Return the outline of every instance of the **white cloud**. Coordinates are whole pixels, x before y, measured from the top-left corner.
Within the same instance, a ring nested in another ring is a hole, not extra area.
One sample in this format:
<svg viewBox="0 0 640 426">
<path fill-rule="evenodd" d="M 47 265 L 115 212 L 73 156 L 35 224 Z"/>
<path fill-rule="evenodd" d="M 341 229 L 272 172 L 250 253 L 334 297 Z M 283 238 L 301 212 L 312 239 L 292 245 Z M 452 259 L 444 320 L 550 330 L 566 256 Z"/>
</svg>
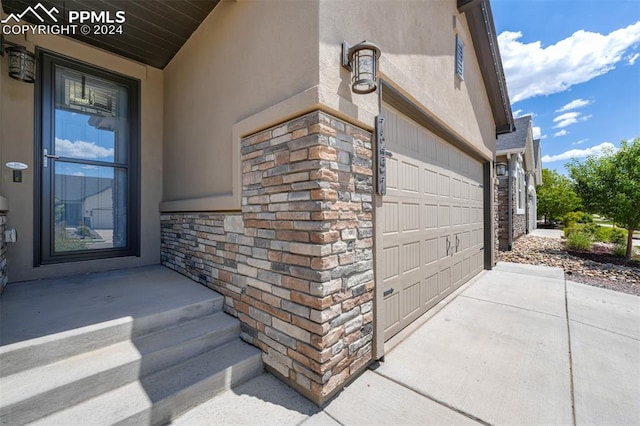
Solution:
<svg viewBox="0 0 640 426">
<path fill-rule="evenodd" d="M 589 148 L 581 149 L 572 149 L 557 155 L 546 155 L 542 157 L 542 162 L 553 162 L 567 160 L 574 158 L 583 158 L 587 157 L 591 155 L 600 155 L 606 151 L 611 150 L 616 150 L 616 147 L 612 143 L 604 142 L 600 144 Z"/>
<path fill-rule="evenodd" d="M 554 118 L 553 122 L 557 124 L 553 128 L 561 128 L 566 127 L 572 124 L 578 123 L 580 121 L 587 121 L 593 115 L 582 116 L 581 112 L 568 112 L 560 115 Z"/>
<path fill-rule="evenodd" d="M 606 35 L 580 30 L 550 46 L 543 47 L 540 41 L 525 43 L 518 40 L 523 36 L 522 32 L 505 31 L 498 36 L 502 60 L 512 102 L 517 102 L 532 97 L 562 92 L 577 84 L 586 82 L 615 68 L 616 64 L 623 60 L 625 53 L 634 46 L 640 43 L 640 20 L 636 23 L 612 32 Z"/>
<path fill-rule="evenodd" d="M 89 159 L 101 159 L 115 156 L 114 155 L 114 149 L 101 147 L 92 142 L 79 141 L 71 142 L 70 140 L 66 139 L 55 138 L 55 146 L 56 154 L 60 156 Z"/>
<path fill-rule="evenodd" d="M 632 55 L 627 56 L 627 64 L 630 65 L 634 65 L 636 61 L 640 56 L 640 53 L 635 53 Z"/>
<path fill-rule="evenodd" d="M 542 133 L 542 132 L 538 126 L 534 126 L 530 129 L 533 131 L 533 138 L 536 139 L 540 139 L 540 133 Z"/>
<path fill-rule="evenodd" d="M 576 141 L 571 144 L 574 145 L 578 145 L 582 144 L 590 139 L 582 139 L 577 141 Z"/>
<path fill-rule="evenodd" d="M 591 101 L 582 99 L 576 99 L 563 106 L 559 109 L 554 112 L 563 112 L 567 111 L 584 107 L 592 103 Z"/>
<path fill-rule="evenodd" d="M 513 114 L 514 118 L 518 118 L 522 116 L 523 116 L 522 113 L 523 110 L 521 109 L 519 109 L 513 112 Z"/>
<path fill-rule="evenodd" d="M 556 137 L 560 137 L 565 135 L 569 133 L 569 132 L 564 129 L 557 132 L 552 136 Z"/>
</svg>

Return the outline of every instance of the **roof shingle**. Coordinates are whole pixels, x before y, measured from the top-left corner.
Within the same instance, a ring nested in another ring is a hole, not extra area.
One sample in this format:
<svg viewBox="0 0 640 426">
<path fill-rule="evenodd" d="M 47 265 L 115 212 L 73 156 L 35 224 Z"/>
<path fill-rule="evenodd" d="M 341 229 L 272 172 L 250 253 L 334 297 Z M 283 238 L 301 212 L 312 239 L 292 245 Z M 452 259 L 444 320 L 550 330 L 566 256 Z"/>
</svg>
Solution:
<svg viewBox="0 0 640 426">
<path fill-rule="evenodd" d="M 525 148 L 528 132 L 531 126 L 531 114 L 526 116 L 520 117 L 515 120 L 516 131 L 510 133 L 500 134 L 497 139 L 496 144 L 496 151 L 513 151 L 521 149 L 523 152 Z"/>
</svg>

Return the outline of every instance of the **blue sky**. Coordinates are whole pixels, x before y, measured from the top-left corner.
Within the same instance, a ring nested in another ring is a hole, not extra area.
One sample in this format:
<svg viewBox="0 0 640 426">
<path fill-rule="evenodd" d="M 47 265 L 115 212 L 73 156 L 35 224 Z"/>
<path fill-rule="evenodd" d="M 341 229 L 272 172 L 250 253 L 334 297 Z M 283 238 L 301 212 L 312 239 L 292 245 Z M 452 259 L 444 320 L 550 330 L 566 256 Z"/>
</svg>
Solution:
<svg viewBox="0 0 640 426">
<path fill-rule="evenodd" d="M 534 135 L 542 139 L 543 166 L 566 174 L 565 164 L 573 157 L 581 159 L 590 154 L 596 154 L 608 147 L 618 147 L 622 139 L 630 140 L 640 136 L 640 0 L 492 0 L 491 4 L 514 115 L 533 114 Z"/>
<path fill-rule="evenodd" d="M 55 118 L 55 154 L 61 157 L 66 157 L 98 161 L 113 162 L 115 150 L 115 135 L 114 131 L 101 130 L 88 124 L 90 115 L 66 111 L 61 109 L 56 109 Z M 56 174 L 61 174 L 81 176 L 113 177 L 113 170 L 110 168 L 91 165 L 85 165 L 56 161 Z"/>
</svg>

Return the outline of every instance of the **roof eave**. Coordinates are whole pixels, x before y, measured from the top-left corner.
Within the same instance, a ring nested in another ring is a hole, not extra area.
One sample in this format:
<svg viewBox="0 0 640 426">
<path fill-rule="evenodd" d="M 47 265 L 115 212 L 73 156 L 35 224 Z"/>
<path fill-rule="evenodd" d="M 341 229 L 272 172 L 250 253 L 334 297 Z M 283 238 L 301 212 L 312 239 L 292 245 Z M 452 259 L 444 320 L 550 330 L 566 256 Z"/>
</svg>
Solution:
<svg viewBox="0 0 640 426">
<path fill-rule="evenodd" d="M 513 116 L 498 44 L 493 17 L 489 0 L 456 0 L 459 13 L 465 13 L 471 34 L 475 51 L 479 64 L 496 126 L 496 134 L 510 133 L 515 129 Z"/>
<path fill-rule="evenodd" d="M 514 148 L 503 150 L 496 150 L 496 156 L 511 154 L 524 154 L 525 152 L 525 147 L 520 147 L 522 148 Z"/>
</svg>

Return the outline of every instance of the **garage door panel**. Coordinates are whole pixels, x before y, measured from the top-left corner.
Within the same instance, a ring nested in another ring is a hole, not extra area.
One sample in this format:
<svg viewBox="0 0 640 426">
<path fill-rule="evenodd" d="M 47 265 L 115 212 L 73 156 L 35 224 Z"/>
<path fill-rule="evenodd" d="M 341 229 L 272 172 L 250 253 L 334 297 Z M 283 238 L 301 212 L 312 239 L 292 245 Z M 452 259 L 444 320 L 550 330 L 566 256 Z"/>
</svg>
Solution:
<svg viewBox="0 0 640 426">
<path fill-rule="evenodd" d="M 398 158 L 386 158 L 386 179 L 387 191 L 388 193 L 398 189 L 398 181 L 399 183 L 398 172 L 399 169 L 398 164 Z"/>
<path fill-rule="evenodd" d="M 420 169 L 418 165 L 407 161 L 402 161 L 400 166 L 401 168 L 400 189 L 404 192 L 408 192 L 419 193 L 419 177 Z"/>
<path fill-rule="evenodd" d="M 436 300 L 439 294 L 438 287 L 438 273 L 434 273 L 431 275 L 426 277 L 423 283 L 424 305 L 429 307 L 430 303 Z"/>
<path fill-rule="evenodd" d="M 412 314 L 419 310 L 422 304 L 422 301 L 420 293 L 420 288 L 421 282 L 420 280 L 413 282 L 411 284 L 405 285 L 402 291 L 402 301 L 403 305 L 402 311 L 404 315 L 403 319 L 405 319 Z"/>
<path fill-rule="evenodd" d="M 438 227 L 442 228 L 443 227 L 449 227 L 451 224 L 451 207 L 448 205 L 444 205 L 444 204 L 438 206 Z"/>
<path fill-rule="evenodd" d="M 438 204 L 424 204 L 423 208 L 424 221 L 425 225 L 424 227 L 426 230 L 438 228 Z"/>
<path fill-rule="evenodd" d="M 438 186 L 439 194 L 440 196 L 449 197 L 451 191 L 450 190 L 450 176 L 444 173 L 439 173 Z"/>
<path fill-rule="evenodd" d="M 384 115 L 389 118 L 385 129 L 387 148 L 395 154 L 387 163 L 387 193 L 382 199 L 382 206 L 376 213 L 376 220 L 382 227 L 381 241 L 377 243 L 384 296 L 382 305 L 385 318 L 385 340 L 401 330 L 481 270 L 483 266 L 482 246 L 483 242 L 482 165 L 466 153 L 390 108 L 384 107 Z"/>
<path fill-rule="evenodd" d="M 405 203 L 407 202 L 401 204 L 400 208 L 401 212 L 401 216 L 402 220 L 400 228 L 403 232 L 414 231 L 419 231 L 421 227 L 420 226 L 420 203 Z"/>
<path fill-rule="evenodd" d="M 420 241 L 414 241 L 402 245 L 402 257 L 401 261 L 402 265 L 402 272 L 406 274 L 407 273 L 414 270 L 419 270 L 421 265 L 420 246 Z"/>
<path fill-rule="evenodd" d="M 382 220 L 381 222 L 383 235 L 397 233 L 399 230 L 399 202 L 385 201 L 383 204 L 383 209 Z"/>
<path fill-rule="evenodd" d="M 439 295 L 443 295 L 448 293 L 448 292 L 451 287 L 451 268 L 447 267 L 440 271 L 438 275 L 438 291 Z"/>
<path fill-rule="evenodd" d="M 424 193 L 431 195 L 438 195 L 438 188 L 437 184 L 438 184 L 437 176 L 438 174 L 436 170 L 429 168 L 424 168 L 422 176 L 423 182 Z"/>
<path fill-rule="evenodd" d="M 449 144 L 446 142 L 438 138 L 436 142 L 437 150 L 437 161 L 440 165 L 449 166 Z"/>
<path fill-rule="evenodd" d="M 383 250 L 382 255 L 382 274 L 383 283 L 393 278 L 399 276 L 400 270 L 399 271 L 400 259 L 400 250 L 399 246 L 393 246 L 389 247 L 385 247 Z"/>
<path fill-rule="evenodd" d="M 393 294 L 393 295 L 386 297 L 384 301 L 383 306 L 385 317 L 385 332 L 391 331 L 395 326 L 399 325 L 400 321 L 400 294 L 398 293 Z"/>
<path fill-rule="evenodd" d="M 430 238 L 425 241 L 425 248 L 424 261 L 426 266 L 432 263 L 437 261 L 440 257 L 439 253 L 439 249 L 438 238 Z"/>
</svg>

